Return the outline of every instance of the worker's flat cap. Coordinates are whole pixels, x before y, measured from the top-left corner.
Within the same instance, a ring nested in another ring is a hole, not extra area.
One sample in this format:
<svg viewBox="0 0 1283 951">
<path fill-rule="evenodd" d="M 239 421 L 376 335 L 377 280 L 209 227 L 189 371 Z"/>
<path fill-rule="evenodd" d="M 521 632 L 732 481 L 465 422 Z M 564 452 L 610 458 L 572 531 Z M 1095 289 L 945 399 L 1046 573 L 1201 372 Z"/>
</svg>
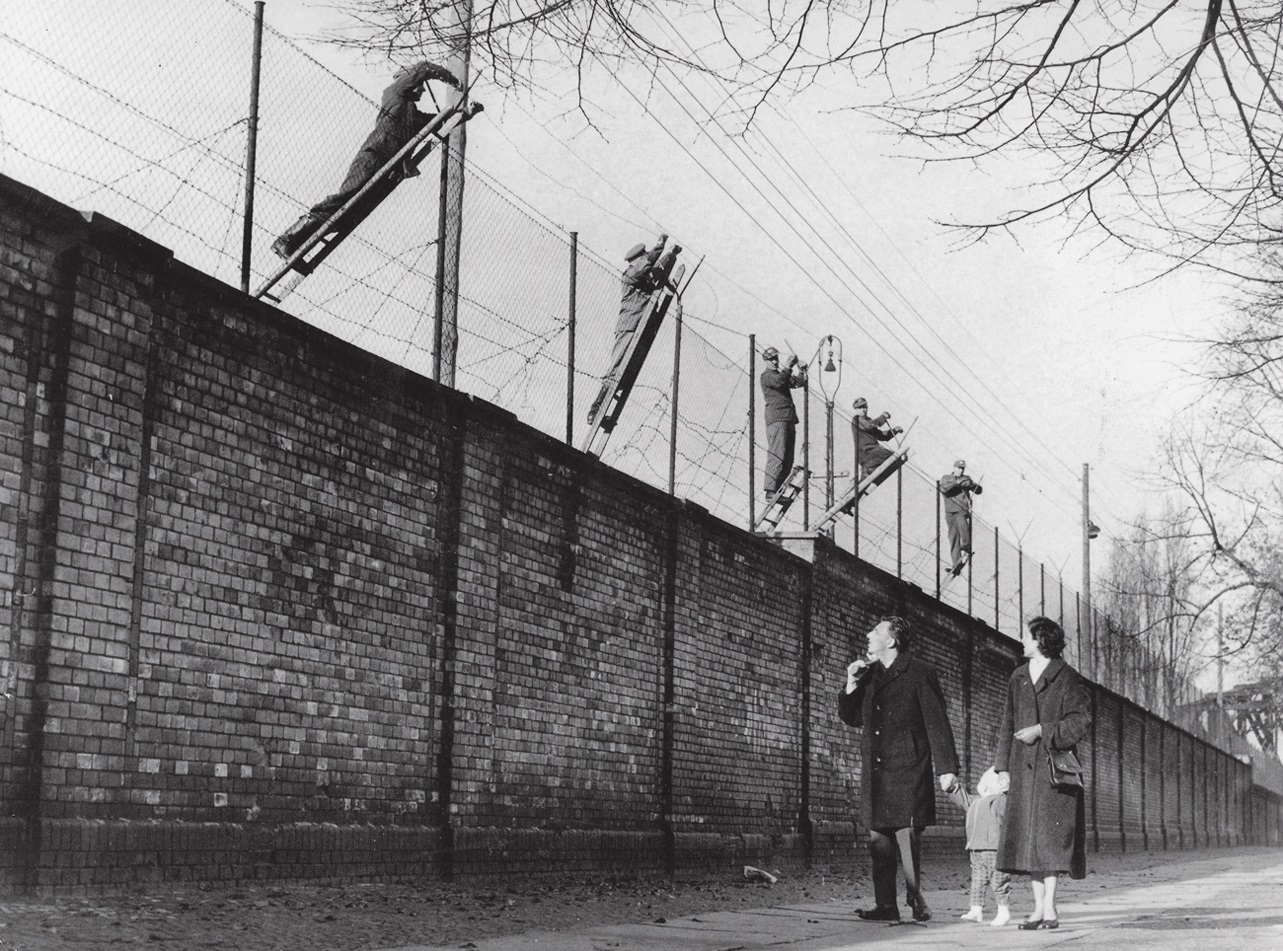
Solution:
<svg viewBox="0 0 1283 951">
<path fill-rule="evenodd" d="M 855 400 L 852 405 L 854 409 L 867 409 L 868 405 L 867 399 L 860 397 Z"/>
<path fill-rule="evenodd" d="M 957 468 L 965 468 L 966 464 L 964 459 L 955 460 L 954 465 Z"/>
<path fill-rule="evenodd" d="M 631 261 L 645 253 L 646 248 L 644 243 L 638 243 L 628 250 L 628 251 L 625 255 L 625 261 Z"/>
<path fill-rule="evenodd" d="M 763 358 L 768 361 L 778 359 L 778 350 L 774 347 L 768 347 L 763 353 Z"/>
</svg>

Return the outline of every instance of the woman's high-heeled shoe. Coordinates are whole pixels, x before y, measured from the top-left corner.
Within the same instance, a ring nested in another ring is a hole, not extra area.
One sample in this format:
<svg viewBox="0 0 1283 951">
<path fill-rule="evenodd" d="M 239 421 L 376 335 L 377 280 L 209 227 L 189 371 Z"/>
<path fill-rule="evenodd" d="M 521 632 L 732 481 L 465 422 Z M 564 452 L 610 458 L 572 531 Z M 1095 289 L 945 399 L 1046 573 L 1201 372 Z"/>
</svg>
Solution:
<svg viewBox="0 0 1283 951">
<path fill-rule="evenodd" d="M 1059 918 L 1048 919 L 1026 920 L 1020 923 L 1017 927 L 1022 930 L 1054 930 L 1059 928 Z"/>
</svg>

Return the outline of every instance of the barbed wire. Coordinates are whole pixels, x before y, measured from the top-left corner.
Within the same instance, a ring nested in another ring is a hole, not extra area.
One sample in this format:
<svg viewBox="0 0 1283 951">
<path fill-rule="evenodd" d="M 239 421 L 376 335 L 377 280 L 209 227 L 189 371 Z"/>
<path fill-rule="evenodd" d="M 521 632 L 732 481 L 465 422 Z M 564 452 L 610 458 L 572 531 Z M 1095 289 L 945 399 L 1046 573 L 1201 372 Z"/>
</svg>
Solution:
<svg viewBox="0 0 1283 951">
<path fill-rule="evenodd" d="M 238 273 L 242 261 L 228 249 L 244 211 L 245 161 L 236 136 L 249 133 L 243 96 L 223 79 L 230 50 L 250 51 L 249 10 L 232 0 L 192 0 L 162 8 L 75 9 L 29 4 L 31 16 L 11 16 L 0 30 L 0 41 L 28 67 L 10 70 L 0 91 L 12 104 L 0 159 L 16 159 L 15 176 L 70 204 L 96 200 L 126 225 L 174 247 L 175 253 L 214 275 Z M 570 361 L 570 233 L 487 171 L 468 161 L 459 295 L 458 386 L 491 400 L 547 434 L 565 436 L 567 377 L 575 380 L 575 402 L 591 400 L 612 347 L 623 261 L 577 243 L 575 362 Z M 766 460 L 764 426 L 748 427 L 750 401 L 759 398 L 743 352 L 731 355 L 700 331 L 738 332 L 690 311 L 684 315 L 675 443 L 673 439 L 673 353 L 671 320 L 658 338 L 605 453 L 606 462 L 643 481 L 666 489 L 671 466 L 676 491 L 734 525 L 746 523 L 756 474 L 749 471 L 749 448 Z M 438 193 L 421 178 L 405 183 L 283 305 L 298 318 L 418 373 L 431 366 L 436 272 L 421 266 L 437 242 Z M 263 47 L 263 100 L 253 235 L 260 251 L 249 264 L 260 279 L 278 262 L 262 253 L 271 237 L 335 181 L 372 122 L 376 104 L 268 24 Z M 934 594 L 941 573 L 937 481 L 911 464 L 860 508 L 859 557 Z M 994 531 L 977 518 L 969 580 L 940 586 L 940 598 L 1014 635 L 1030 602 L 1021 572 L 1041 573 L 1018 546 L 985 544 Z M 157 51 L 158 73 L 142 86 L 135 80 L 133 37 Z M 782 527 L 817 524 L 825 506 L 824 493 L 813 490 Z M 857 548 L 851 521 L 838 520 L 833 531 L 848 551 Z M 854 457 L 850 442 L 835 437 L 835 469 Z M 179 52 L 171 41 L 179 35 L 192 38 Z M 850 414 L 835 410 L 835 420 L 850 425 Z M 798 441 L 823 447 L 808 431 Z M 811 414 L 811 428 L 823 425 L 822 414 Z"/>
</svg>

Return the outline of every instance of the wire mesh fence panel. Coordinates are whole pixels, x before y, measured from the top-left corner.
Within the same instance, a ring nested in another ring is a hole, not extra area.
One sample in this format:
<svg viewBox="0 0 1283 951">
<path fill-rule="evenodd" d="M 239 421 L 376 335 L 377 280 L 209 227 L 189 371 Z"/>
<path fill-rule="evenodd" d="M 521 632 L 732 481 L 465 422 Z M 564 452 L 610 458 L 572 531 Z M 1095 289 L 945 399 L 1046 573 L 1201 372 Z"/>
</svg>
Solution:
<svg viewBox="0 0 1283 951">
<path fill-rule="evenodd" d="M 681 354 L 675 474 L 675 493 L 695 502 L 733 524 L 744 524 L 748 513 L 749 501 L 747 401 L 751 392 L 751 382 L 741 362 L 743 354 L 728 355 L 695 329 L 689 320 L 684 325 Z"/>
<path fill-rule="evenodd" d="M 568 235 L 555 231 L 518 207 L 488 178 L 473 173 L 465 186 L 458 314 L 459 345 L 455 386 L 504 407 L 526 422 L 553 436 L 564 438 L 566 419 L 570 277 L 570 244 Z"/>
<path fill-rule="evenodd" d="M 252 23 L 243 11 L 222 2 L 181 4 L 146 2 L 88 8 L 82 4 L 9 0 L 0 24 L 0 59 L 5 65 L 0 83 L 2 110 L 0 171 L 77 208 L 95 210 L 149 236 L 210 273 L 230 281 L 238 275 Z M 226 94 L 226 63 L 242 64 L 247 82 L 235 98 Z M 175 35 L 190 39 L 176 45 Z"/>
</svg>

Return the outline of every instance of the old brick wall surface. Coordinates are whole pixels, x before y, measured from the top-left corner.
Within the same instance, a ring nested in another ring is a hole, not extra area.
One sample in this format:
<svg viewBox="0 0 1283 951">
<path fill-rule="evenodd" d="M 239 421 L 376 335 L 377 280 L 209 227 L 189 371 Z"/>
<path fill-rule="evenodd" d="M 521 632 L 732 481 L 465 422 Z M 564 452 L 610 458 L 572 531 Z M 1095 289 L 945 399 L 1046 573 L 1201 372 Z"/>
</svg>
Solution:
<svg viewBox="0 0 1283 951">
<path fill-rule="evenodd" d="M 920 632 L 917 653 L 938 669 L 969 785 L 989 766 L 1017 644 L 820 539 L 787 547 L 749 535 L 523 425 L 507 412 L 408 374 L 185 267 L 162 249 L 98 216 L 87 219 L 9 180 L 0 179 L 0 670 L 5 688 L 0 766 L 0 884 L 38 890 L 107 888 L 142 882 L 283 877 L 513 874 L 522 871 L 679 873 L 747 864 L 858 863 L 859 737 L 834 715 L 847 662 L 864 651 L 864 633 L 885 613 L 905 614 Z M 1083 747 L 1090 771 L 1089 819 L 1100 848 L 1164 847 L 1183 847 L 1278 837 L 1278 799 L 1251 789 L 1249 766 L 1097 688 L 1094 739 Z M 930 847 L 959 849 L 963 815 L 941 796 Z"/>
</svg>

